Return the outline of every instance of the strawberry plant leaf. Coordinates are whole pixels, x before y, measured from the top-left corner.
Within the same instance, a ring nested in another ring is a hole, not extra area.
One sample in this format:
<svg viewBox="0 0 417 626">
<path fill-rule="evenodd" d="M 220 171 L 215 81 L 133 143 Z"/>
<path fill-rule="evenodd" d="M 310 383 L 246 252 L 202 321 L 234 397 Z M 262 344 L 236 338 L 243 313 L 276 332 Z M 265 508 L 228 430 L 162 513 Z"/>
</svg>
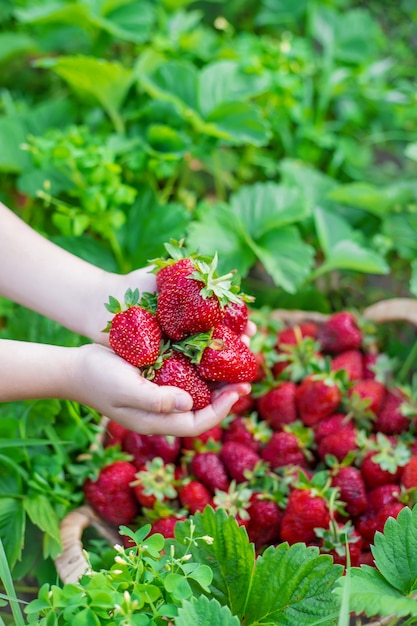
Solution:
<svg viewBox="0 0 417 626">
<path fill-rule="evenodd" d="M 400 591 L 391 586 L 381 573 L 377 569 L 364 565 L 360 568 L 352 568 L 350 571 L 350 609 L 358 614 L 364 613 L 369 617 L 375 615 L 382 616 L 386 616 L 394 614 L 399 617 L 407 615 L 417 615 L 417 605 L 415 600 L 409 597 L 405 597 Z M 344 578 L 340 579 L 340 585 L 346 585 Z M 335 591 L 339 594 L 339 588 Z"/>
<path fill-rule="evenodd" d="M 26 521 L 22 500 L 12 497 L 0 497 L 0 535 L 7 557 L 11 570 L 19 559 L 20 560 L 23 546 L 22 537 L 24 537 Z"/>
<path fill-rule="evenodd" d="M 372 551 L 376 564 L 380 572 L 390 584 L 404 594 L 408 595 L 416 592 L 417 584 L 417 561 L 415 557 L 417 550 L 417 509 L 415 505 L 412 510 L 408 506 L 399 512 L 397 519 L 389 517 L 384 527 L 383 533 L 377 532 L 375 536 Z"/>
<path fill-rule="evenodd" d="M 231 613 L 230 609 L 226 606 L 221 606 L 217 600 L 208 598 L 202 595 L 198 597 L 194 597 L 189 601 L 184 601 L 178 611 L 178 616 L 175 621 L 176 626 L 196 626 L 196 624 L 210 624 L 210 626 L 239 626 L 240 622 L 238 618 Z"/>
<path fill-rule="evenodd" d="M 110 3 L 109 6 L 110 10 L 102 16 L 94 16 L 93 21 L 94 25 L 98 26 L 105 31 L 118 38 L 136 43 L 141 43 L 147 40 L 149 37 L 156 18 L 156 7 L 150 2 L 142 0 L 131 0 L 126 2 Z M 107 8 L 107 3 L 103 3 L 102 8 Z"/>
<path fill-rule="evenodd" d="M 28 495 L 24 500 L 24 509 L 34 525 L 38 527 L 47 534 L 48 540 L 44 545 L 44 557 L 50 556 L 54 558 L 59 554 L 62 549 L 61 537 L 59 530 L 59 520 L 57 512 L 47 497 L 41 494 Z"/>
<path fill-rule="evenodd" d="M 206 536 L 211 537 L 213 541 L 208 542 L 201 540 L 191 545 L 188 549 L 196 562 L 208 564 L 213 572 L 213 580 L 211 586 L 212 595 L 223 605 L 229 606 L 233 614 L 243 616 L 246 599 L 248 593 L 254 565 L 254 547 L 249 542 L 247 534 L 244 528 L 239 526 L 235 519 L 227 514 L 223 508 L 215 511 L 210 507 L 206 507 L 203 513 L 196 513 L 192 520 L 195 525 L 195 536 Z M 184 545 L 189 534 L 189 521 L 178 523 L 176 529 L 176 539 Z"/>
<path fill-rule="evenodd" d="M 341 575 L 342 567 L 334 564 L 332 558 L 325 555 L 320 555 L 318 549 L 304 546 L 306 544 L 299 543 L 289 546 L 284 542 L 275 548 L 271 546 L 258 558 L 245 613 L 245 624 L 278 623 L 283 626 L 292 626 L 313 624 L 325 615 L 331 615 L 338 611 L 338 602 L 333 593 L 335 583 Z M 334 618 L 329 620 L 320 624 L 334 624 Z"/>
<path fill-rule="evenodd" d="M 162 98 L 176 104 L 182 109 L 190 108 L 195 112 L 198 111 L 198 72 L 196 67 L 192 63 L 184 61 L 168 61 L 159 65 L 152 74 L 145 74 L 141 72 L 138 80 L 143 88 L 147 91 L 155 98 Z"/>
<path fill-rule="evenodd" d="M 251 103 L 245 102 L 234 102 L 232 103 L 223 103 L 217 106 L 207 117 L 207 123 L 201 126 L 200 131 L 204 132 L 209 135 L 222 138 L 234 145 L 238 145 L 248 143 L 258 146 L 264 145 L 270 137 L 269 125 L 263 117 L 260 109 Z"/>
</svg>

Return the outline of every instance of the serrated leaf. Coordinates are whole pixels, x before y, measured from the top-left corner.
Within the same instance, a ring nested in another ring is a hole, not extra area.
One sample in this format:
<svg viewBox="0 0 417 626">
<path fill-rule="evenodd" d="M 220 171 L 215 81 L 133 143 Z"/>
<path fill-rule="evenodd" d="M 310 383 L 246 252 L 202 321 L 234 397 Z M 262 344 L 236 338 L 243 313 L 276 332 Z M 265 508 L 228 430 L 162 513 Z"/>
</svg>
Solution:
<svg viewBox="0 0 417 626">
<path fill-rule="evenodd" d="M 261 93 L 265 91 L 269 84 L 269 80 L 265 74 L 261 75 L 253 73 L 245 73 L 237 62 L 230 60 L 220 60 L 206 65 L 200 72 L 199 77 L 199 107 L 202 113 L 206 116 L 220 104 L 234 102 L 239 102 Z"/>
<path fill-rule="evenodd" d="M 22 546 L 22 538 L 25 532 L 26 520 L 22 501 L 15 498 L 0 497 L 0 537 L 7 556 L 8 562 L 11 569 L 13 568 L 17 560 L 21 559 Z"/>
<path fill-rule="evenodd" d="M 323 624 L 334 624 L 334 619 L 329 618 L 338 610 L 338 602 L 333 593 L 334 585 L 341 575 L 342 567 L 334 564 L 331 557 L 319 554 L 318 549 L 307 547 L 301 543 L 290 546 L 284 543 L 276 547 L 271 546 L 258 558 L 245 614 L 245 624 L 269 624 L 276 623 L 282 626 L 293 626 L 314 624 L 325 615 L 330 619 L 319 623 Z"/>
<path fill-rule="evenodd" d="M 202 626 L 206 625 L 215 626 L 239 626 L 240 622 L 238 618 L 231 613 L 230 609 L 226 606 L 222 606 L 214 599 L 209 599 L 203 596 L 194 597 L 189 601 L 184 601 L 178 611 L 178 616 L 175 621 L 176 626 Z"/>
<path fill-rule="evenodd" d="M 213 136 L 222 138 L 233 145 L 238 145 L 246 143 L 250 143 L 257 146 L 262 146 L 266 144 L 269 139 L 271 134 L 269 124 L 263 117 L 260 109 L 254 104 L 247 102 L 234 102 L 232 103 L 223 103 L 219 105 L 207 116 L 205 124 L 201 125 L 200 131 Z"/>
<path fill-rule="evenodd" d="M 334 201 L 363 209 L 379 217 L 384 217 L 393 205 L 408 195 L 406 189 L 398 186 L 382 187 L 377 187 L 368 183 L 358 182 L 337 186 L 329 192 L 328 197 Z"/>
<path fill-rule="evenodd" d="M 268 231 L 299 222 L 309 216 L 310 212 L 303 202 L 299 191 L 296 187 L 266 182 L 268 183 L 259 183 L 249 186 L 243 186 L 231 196 L 230 203 L 233 210 L 252 238 L 256 240 Z"/>
<path fill-rule="evenodd" d="M 350 574 L 350 609 L 358 614 L 364 613 L 369 617 L 378 615 L 379 616 L 395 615 L 399 617 L 407 615 L 417 615 L 417 602 L 413 599 L 404 597 L 402 593 L 390 585 L 378 570 L 372 567 L 363 565 L 361 568 L 352 568 Z M 341 585 L 345 584 L 342 578 L 340 582 Z"/>
<path fill-rule="evenodd" d="M 50 500 L 45 496 L 41 494 L 36 494 L 25 497 L 23 503 L 25 512 L 27 513 L 33 524 L 40 528 L 44 532 L 51 537 L 55 545 L 55 553 L 51 554 L 52 558 L 56 556 L 62 548 L 59 527 L 59 520 L 56 509 L 51 504 Z M 50 544 L 52 549 L 54 549 L 54 545 Z"/>
<path fill-rule="evenodd" d="M 114 36 L 124 40 L 139 43 L 146 41 L 149 37 L 156 18 L 156 9 L 154 5 L 149 2 L 142 0 L 126 0 L 113 7 L 102 17 L 94 19 L 93 23 Z"/>
<path fill-rule="evenodd" d="M 187 107 L 195 112 L 198 111 L 198 72 L 196 67 L 189 62 L 183 61 L 170 61 L 159 64 L 154 72 L 150 74 L 141 73 L 138 77 L 139 84 L 149 92 L 153 97 L 162 98 L 175 103 L 182 109 Z"/>
<path fill-rule="evenodd" d="M 223 605 L 228 606 L 233 614 L 242 617 L 253 571 L 255 558 L 253 545 L 249 543 L 245 529 L 237 524 L 236 520 L 222 509 L 214 510 L 207 506 L 203 513 L 197 513 L 193 518 L 195 529 L 194 536 L 209 536 L 214 540 L 210 544 L 202 540 L 189 546 L 188 551 L 196 562 L 208 564 L 213 572 L 213 580 L 211 586 L 212 595 Z M 189 525 L 185 523 L 177 523 L 176 538 L 187 546 L 186 538 L 189 534 Z"/>
<path fill-rule="evenodd" d="M 299 232 L 296 227 L 289 226 L 268 232 L 253 245 L 253 248 L 256 252 L 257 256 L 276 285 L 281 287 L 289 293 L 295 293 L 305 281 L 310 274 L 313 265 L 314 257 L 314 251 L 313 247 L 304 242 Z"/>
<path fill-rule="evenodd" d="M 375 536 L 372 551 L 376 564 L 380 572 L 391 585 L 406 595 L 417 592 L 417 560 L 415 556 L 417 552 L 417 509 L 415 505 L 412 510 L 408 506 L 399 512 L 397 519 L 390 517 L 384 526 L 383 533 L 377 532 Z"/>
</svg>

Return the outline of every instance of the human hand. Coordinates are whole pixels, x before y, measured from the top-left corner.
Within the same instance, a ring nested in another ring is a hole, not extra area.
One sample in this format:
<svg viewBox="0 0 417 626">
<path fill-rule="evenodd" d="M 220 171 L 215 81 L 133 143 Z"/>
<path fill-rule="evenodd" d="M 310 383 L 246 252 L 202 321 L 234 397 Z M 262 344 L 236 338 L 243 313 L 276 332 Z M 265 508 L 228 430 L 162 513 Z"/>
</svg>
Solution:
<svg viewBox="0 0 417 626">
<path fill-rule="evenodd" d="M 192 411 L 192 400 L 190 395 L 177 387 L 159 386 L 144 378 L 136 367 L 129 364 L 106 347 L 95 344 L 90 344 L 73 349 L 73 355 L 68 383 L 68 394 L 71 399 L 93 408 L 102 414 L 131 430 L 145 434 L 159 434 L 181 436 L 196 436 L 210 429 L 224 419 L 240 396 L 249 394 L 251 388 L 249 384 L 243 383 L 222 386 L 213 391 L 211 404 L 198 411 Z"/>
</svg>

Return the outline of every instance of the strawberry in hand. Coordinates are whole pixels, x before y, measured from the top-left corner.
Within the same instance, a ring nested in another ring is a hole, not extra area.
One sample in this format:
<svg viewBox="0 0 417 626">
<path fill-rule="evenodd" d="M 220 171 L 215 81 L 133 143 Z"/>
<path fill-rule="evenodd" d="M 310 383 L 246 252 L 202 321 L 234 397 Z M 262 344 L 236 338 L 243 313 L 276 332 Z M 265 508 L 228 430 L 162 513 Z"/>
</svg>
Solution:
<svg viewBox="0 0 417 626">
<path fill-rule="evenodd" d="M 154 313 L 151 309 L 152 303 L 150 294 L 144 295 L 139 303 L 139 291 L 128 289 L 125 295 L 125 302 L 123 307 L 114 297 L 110 296 L 109 301 L 105 306 L 109 312 L 115 315 L 104 331 L 109 333 L 109 343 L 114 352 L 136 367 L 140 368 L 155 362 L 159 355 L 162 332 Z"/>
</svg>

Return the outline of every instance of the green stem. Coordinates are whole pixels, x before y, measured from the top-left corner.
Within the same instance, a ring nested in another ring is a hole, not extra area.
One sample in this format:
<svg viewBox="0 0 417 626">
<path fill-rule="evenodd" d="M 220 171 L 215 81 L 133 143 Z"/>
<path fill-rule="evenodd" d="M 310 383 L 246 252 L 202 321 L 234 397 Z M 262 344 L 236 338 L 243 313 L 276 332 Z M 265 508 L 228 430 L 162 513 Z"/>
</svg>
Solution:
<svg viewBox="0 0 417 626">
<path fill-rule="evenodd" d="M 397 377 L 399 382 L 404 382 L 407 378 L 409 374 L 411 368 L 417 357 L 417 340 L 413 346 L 409 353 L 400 370 Z"/>
</svg>

